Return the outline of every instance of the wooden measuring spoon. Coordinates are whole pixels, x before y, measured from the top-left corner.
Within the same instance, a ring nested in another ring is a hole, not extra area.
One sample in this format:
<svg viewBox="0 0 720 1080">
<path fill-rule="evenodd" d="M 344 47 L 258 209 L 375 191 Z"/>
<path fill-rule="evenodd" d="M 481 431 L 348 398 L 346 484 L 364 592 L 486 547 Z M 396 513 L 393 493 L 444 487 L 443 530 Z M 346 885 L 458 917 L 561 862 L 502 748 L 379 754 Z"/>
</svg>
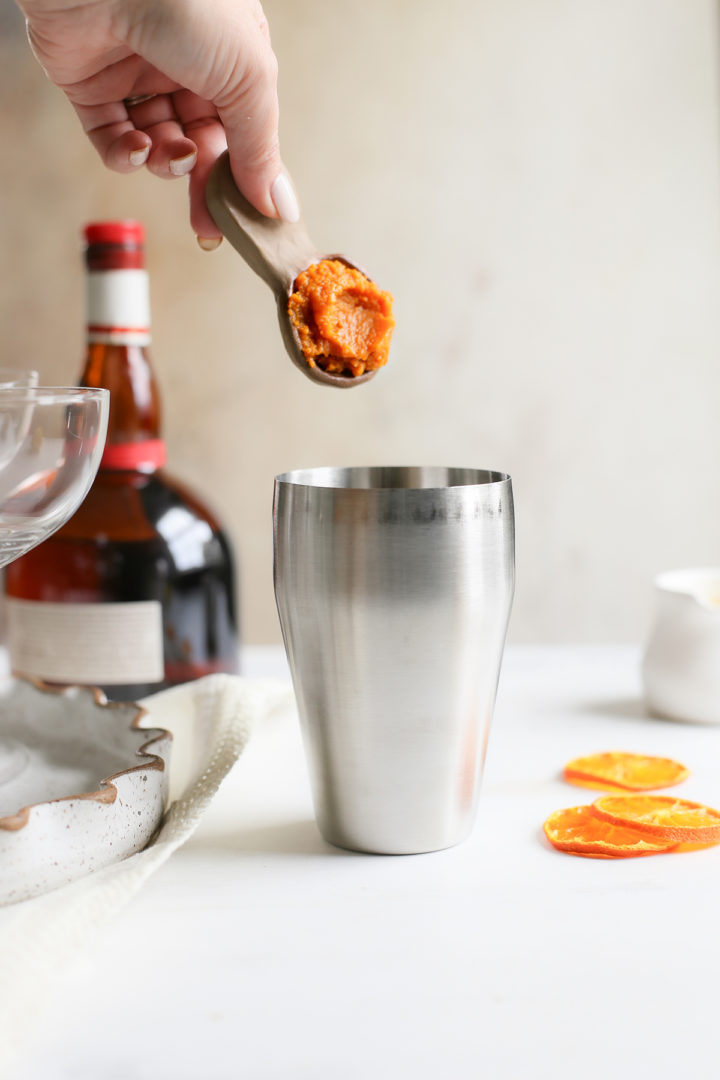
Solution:
<svg viewBox="0 0 720 1080">
<path fill-rule="evenodd" d="M 234 248 L 271 289 L 276 298 L 279 323 L 285 348 L 293 362 L 314 382 L 346 389 L 366 382 L 376 374 L 375 369 L 356 376 L 327 373 L 319 365 L 311 366 L 304 355 L 298 334 L 288 315 L 288 301 L 298 274 L 310 265 L 325 259 L 339 260 L 348 266 L 364 272 L 344 256 L 336 254 L 320 254 L 309 238 L 302 219 L 296 223 L 288 223 L 263 216 L 241 195 L 232 175 L 227 151 L 221 155 L 211 170 L 206 190 L 206 202 L 215 223 Z"/>
</svg>

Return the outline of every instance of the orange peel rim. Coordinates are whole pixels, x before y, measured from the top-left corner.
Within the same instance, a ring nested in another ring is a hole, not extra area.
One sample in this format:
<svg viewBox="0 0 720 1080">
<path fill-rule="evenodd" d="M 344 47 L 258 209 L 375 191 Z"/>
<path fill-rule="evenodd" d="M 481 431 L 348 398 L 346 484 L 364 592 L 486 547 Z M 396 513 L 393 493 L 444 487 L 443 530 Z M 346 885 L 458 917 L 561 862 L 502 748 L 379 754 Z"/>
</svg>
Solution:
<svg viewBox="0 0 720 1080">
<path fill-rule="evenodd" d="M 612 795 L 600 796 L 590 807 L 592 814 L 599 819 L 610 824 L 635 830 L 642 835 L 674 843 L 709 845 L 720 842 L 720 811 L 700 803 L 667 796 L 635 795 Z M 686 813 L 691 816 L 693 812 L 711 819 L 707 824 L 679 824 L 668 820 L 673 813 Z"/>
</svg>

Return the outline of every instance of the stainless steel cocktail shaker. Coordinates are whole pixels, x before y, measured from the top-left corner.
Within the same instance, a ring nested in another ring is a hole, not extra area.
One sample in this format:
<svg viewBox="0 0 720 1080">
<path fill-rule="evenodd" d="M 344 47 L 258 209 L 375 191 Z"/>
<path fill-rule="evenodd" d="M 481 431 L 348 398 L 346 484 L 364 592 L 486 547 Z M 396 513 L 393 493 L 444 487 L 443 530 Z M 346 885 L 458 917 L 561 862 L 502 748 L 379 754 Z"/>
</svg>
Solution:
<svg viewBox="0 0 720 1080">
<path fill-rule="evenodd" d="M 417 853 L 448 847 L 464 839 L 472 826 L 514 588 L 514 522 L 511 480 L 505 473 L 429 466 L 298 470 L 276 477 L 274 499 L 274 571 L 276 599 L 299 711 L 319 828 L 329 842 L 351 849 L 388 854 Z"/>
</svg>

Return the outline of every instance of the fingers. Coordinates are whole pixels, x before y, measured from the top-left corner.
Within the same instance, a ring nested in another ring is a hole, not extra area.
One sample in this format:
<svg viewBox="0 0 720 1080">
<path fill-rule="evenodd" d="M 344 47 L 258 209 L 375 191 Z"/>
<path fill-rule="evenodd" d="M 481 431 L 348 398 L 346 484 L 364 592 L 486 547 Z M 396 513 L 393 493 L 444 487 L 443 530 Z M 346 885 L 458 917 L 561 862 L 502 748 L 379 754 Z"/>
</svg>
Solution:
<svg viewBox="0 0 720 1080">
<path fill-rule="evenodd" d="M 206 206 L 205 191 L 208 175 L 215 161 L 226 148 L 225 133 L 214 106 L 187 91 L 180 91 L 174 95 L 175 108 L 186 135 L 192 139 L 197 149 L 197 161 L 189 177 L 190 214 L 191 224 L 198 239 L 210 241 L 221 238 L 221 234 L 214 222 Z M 214 245 L 202 245 L 211 250 Z"/>
<path fill-rule="evenodd" d="M 178 88 L 176 83 L 148 65 L 138 55 L 124 57 L 90 77 L 67 83 L 57 82 L 67 95 L 93 145 L 107 166 L 118 173 L 128 173 L 145 164 L 153 150 L 152 172 L 169 176 L 169 163 L 174 157 L 183 158 L 193 150 L 177 125 L 159 133 L 150 131 L 155 123 L 176 120 L 170 94 Z M 123 97 L 129 93 L 136 95 L 150 93 L 149 109 L 128 108 Z M 181 139 L 178 146 L 169 148 L 169 152 L 158 152 L 166 139 Z"/>
<path fill-rule="evenodd" d="M 197 237 L 201 239 L 221 238 L 221 234 L 207 208 L 205 196 L 208 175 L 214 162 L 225 147 L 224 133 L 218 120 L 212 125 L 195 132 L 198 149 L 198 161 L 190 176 L 189 187 L 190 209 L 190 223 Z"/>
<path fill-rule="evenodd" d="M 75 109 L 91 142 L 107 167 L 119 172 L 130 172 L 145 164 L 156 175 L 167 178 L 185 175 L 193 168 L 198 152 L 193 141 L 185 135 L 174 111 L 171 98 L 167 95 L 157 95 L 140 105 L 128 108 L 123 101 L 90 106 L 75 104 Z"/>
<path fill-rule="evenodd" d="M 119 172 L 131 172 L 145 164 L 154 175 L 171 179 L 190 174 L 190 221 L 197 236 L 205 240 L 220 240 L 221 234 L 208 212 L 205 201 L 205 188 L 209 172 L 215 160 L 227 147 L 225 135 L 216 110 L 210 103 L 187 91 L 179 91 L 171 95 L 155 94 L 132 105 L 132 99 L 92 106 L 75 104 L 76 111 L 91 142 L 107 167 Z"/>
<path fill-rule="evenodd" d="M 75 109 L 91 142 L 107 167 L 122 173 L 132 172 L 147 161 L 151 146 L 151 141 L 145 133 L 137 130 L 127 116 L 127 112 L 118 102 L 98 107 L 75 105 Z"/>
<path fill-rule="evenodd" d="M 173 97 L 166 94 L 153 96 L 135 106 L 126 104 L 127 113 L 135 128 L 143 132 L 151 141 L 151 148 L 147 163 L 148 170 L 161 178 L 172 178 L 186 175 L 194 168 L 197 158 L 197 148 L 193 140 L 186 135 L 176 112 Z"/>
</svg>

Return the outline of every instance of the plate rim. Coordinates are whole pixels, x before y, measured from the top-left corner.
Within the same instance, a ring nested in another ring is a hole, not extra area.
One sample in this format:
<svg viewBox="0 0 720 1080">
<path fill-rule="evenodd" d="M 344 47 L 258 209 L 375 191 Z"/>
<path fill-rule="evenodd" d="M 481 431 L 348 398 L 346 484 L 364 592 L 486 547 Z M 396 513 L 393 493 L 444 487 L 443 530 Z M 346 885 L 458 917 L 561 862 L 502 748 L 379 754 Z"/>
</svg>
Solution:
<svg viewBox="0 0 720 1080">
<path fill-rule="evenodd" d="M 137 756 L 145 756 L 149 761 L 136 764 L 103 777 L 94 791 L 60 796 L 54 799 L 40 800 L 22 807 L 12 814 L 0 816 L 0 829 L 4 832 L 17 832 L 29 825 L 32 809 L 69 801 L 88 800 L 109 804 L 115 803 L 118 793 L 114 782 L 121 777 L 140 771 L 156 770 L 162 773 L 166 768 L 166 762 L 162 756 L 149 750 L 153 745 L 167 740 L 168 744 L 172 744 L 173 734 L 167 729 L 155 727 L 142 729 L 141 722 L 151 711 L 137 702 L 110 702 L 102 690 L 94 686 L 71 685 L 57 687 L 37 678 L 18 675 L 12 677 L 12 681 L 30 686 L 43 693 L 64 697 L 77 697 L 83 694 L 91 694 L 96 705 L 103 709 L 116 710 L 136 710 L 128 729 L 146 732 L 150 737 L 135 752 Z"/>
</svg>

